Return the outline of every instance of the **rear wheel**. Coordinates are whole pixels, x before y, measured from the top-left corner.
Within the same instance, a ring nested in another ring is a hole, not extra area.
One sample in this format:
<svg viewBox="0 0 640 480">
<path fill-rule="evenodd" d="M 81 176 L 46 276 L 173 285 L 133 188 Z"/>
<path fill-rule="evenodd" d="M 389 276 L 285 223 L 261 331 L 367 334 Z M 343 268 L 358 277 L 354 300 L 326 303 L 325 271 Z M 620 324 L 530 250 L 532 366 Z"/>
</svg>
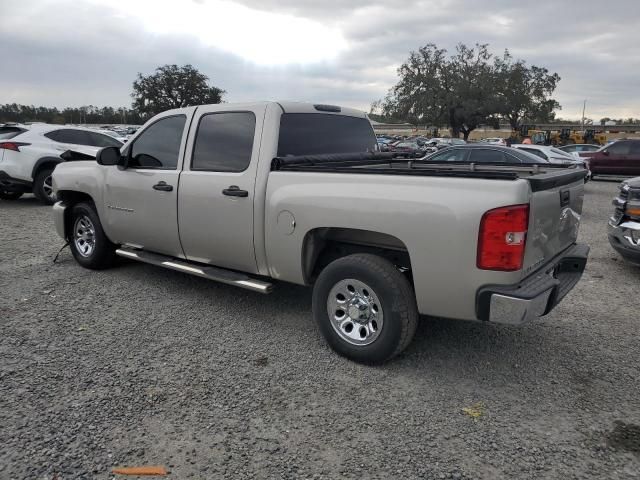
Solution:
<svg viewBox="0 0 640 480">
<path fill-rule="evenodd" d="M 322 334 L 333 349 L 340 354 L 355 361 L 367 363 L 382 363 L 397 355 L 405 349 L 413 337 L 417 326 L 418 315 L 414 292 L 407 278 L 389 261 L 379 256 L 368 254 L 354 254 L 334 261 L 321 272 L 314 287 L 313 296 L 313 309 L 314 317 Z"/>
<path fill-rule="evenodd" d="M 34 195 L 42 202 L 48 205 L 55 203 L 55 196 L 53 192 L 52 177 L 53 169 L 44 168 L 37 173 L 34 180 L 33 191 Z"/>
<path fill-rule="evenodd" d="M 69 241 L 72 254 L 78 263 L 85 268 L 94 269 L 102 269 L 110 267 L 114 262 L 116 257 L 115 254 L 116 247 L 106 236 L 102 228 L 99 218 L 92 205 L 85 203 L 81 203 L 74 206 L 71 212 L 69 224 Z"/>
<path fill-rule="evenodd" d="M 23 194 L 23 192 L 9 192 L 2 190 L 0 190 L 0 199 L 4 200 L 8 200 L 10 201 L 19 199 Z"/>
</svg>

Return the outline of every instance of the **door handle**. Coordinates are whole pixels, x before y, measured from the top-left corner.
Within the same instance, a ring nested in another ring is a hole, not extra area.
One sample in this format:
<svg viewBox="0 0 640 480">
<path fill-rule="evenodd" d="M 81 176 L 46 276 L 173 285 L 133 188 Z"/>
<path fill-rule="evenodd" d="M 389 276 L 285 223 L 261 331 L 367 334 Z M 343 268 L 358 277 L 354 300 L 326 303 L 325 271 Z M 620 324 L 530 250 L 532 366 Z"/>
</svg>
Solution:
<svg viewBox="0 0 640 480">
<path fill-rule="evenodd" d="M 232 185 L 222 191 L 223 195 L 229 196 L 240 197 L 248 197 L 248 191 L 244 190 L 241 190 L 238 186 L 234 185 Z"/>
<path fill-rule="evenodd" d="M 152 188 L 156 190 L 163 191 L 172 191 L 174 186 L 170 185 L 163 181 L 158 182 L 160 183 L 155 184 Z"/>
</svg>

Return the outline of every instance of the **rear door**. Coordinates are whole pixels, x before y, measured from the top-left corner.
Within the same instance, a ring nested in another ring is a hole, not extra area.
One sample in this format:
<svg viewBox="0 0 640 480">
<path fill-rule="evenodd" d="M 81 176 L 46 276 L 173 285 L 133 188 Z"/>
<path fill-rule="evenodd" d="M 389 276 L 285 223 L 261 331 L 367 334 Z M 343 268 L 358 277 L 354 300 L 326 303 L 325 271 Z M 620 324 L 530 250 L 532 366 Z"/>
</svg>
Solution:
<svg viewBox="0 0 640 480">
<path fill-rule="evenodd" d="M 631 141 L 630 152 L 627 162 L 627 169 L 625 173 L 631 176 L 640 176 L 640 141 Z"/>
<path fill-rule="evenodd" d="M 178 213 L 181 242 L 187 259 L 231 269 L 255 273 L 257 269 L 254 245 L 254 202 L 264 200 L 255 198 L 255 183 L 262 128 L 266 106 L 255 106 L 225 110 L 224 104 L 199 108 L 193 121 L 183 173 L 181 174 L 178 198 Z"/>
<path fill-rule="evenodd" d="M 154 119 L 153 123 L 147 125 L 126 147 L 122 152 L 128 157 L 128 166 L 125 170 L 117 166 L 106 166 L 104 199 L 107 224 L 106 229 L 113 241 L 172 256 L 183 257 L 178 231 L 177 199 L 178 191 L 178 183 L 189 124 L 188 120 L 196 107 L 174 110 Z"/>
<path fill-rule="evenodd" d="M 595 157 L 595 170 L 591 169 L 595 173 L 624 175 L 629 168 L 628 161 L 628 157 L 630 152 L 631 142 L 622 140 L 614 143 L 601 152 L 597 152 Z"/>
</svg>

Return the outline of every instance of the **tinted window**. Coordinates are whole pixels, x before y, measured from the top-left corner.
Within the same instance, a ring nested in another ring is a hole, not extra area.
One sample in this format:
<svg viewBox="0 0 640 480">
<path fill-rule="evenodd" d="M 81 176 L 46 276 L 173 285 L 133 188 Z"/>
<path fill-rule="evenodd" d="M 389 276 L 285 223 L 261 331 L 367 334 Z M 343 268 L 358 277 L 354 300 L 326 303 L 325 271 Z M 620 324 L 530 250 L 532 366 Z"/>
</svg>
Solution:
<svg viewBox="0 0 640 480">
<path fill-rule="evenodd" d="M 0 140 L 13 138 L 22 133 L 26 131 L 27 130 L 17 127 L 0 127 Z"/>
<path fill-rule="evenodd" d="M 428 158 L 428 161 L 443 162 L 457 162 L 464 161 L 466 154 L 466 149 L 445 149 L 440 153 Z"/>
<path fill-rule="evenodd" d="M 121 147 L 122 143 L 116 139 L 107 135 L 98 133 L 87 132 L 88 140 L 90 146 L 105 147 L 112 146 L 117 147 Z"/>
<path fill-rule="evenodd" d="M 57 142 L 80 145 L 89 145 L 89 141 L 88 136 L 86 132 L 82 130 L 66 129 L 60 129 L 50 132 L 46 133 L 45 136 Z"/>
<path fill-rule="evenodd" d="M 620 155 L 624 155 L 629 154 L 630 150 L 631 142 L 624 141 L 620 141 L 612 144 L 607 148 L 610 154 Z"/>
<path fill-rule="evenodd" d="M 281 118 L 278 151 L 278 156 L 369 152 L 377 150 L 376 138 L 370 123 L 368 119 L 346 116 L 326 114 L 299 114 L 283 114 Z"/>
<path fill-rule="evenodd" d="M 640 155 L 640 142 L 631 142 L 631 144 L 630 153 L 637 156 L 638 155 Z"/>
<path fill-rule="evenodd" d="M 186 118 L 184 115 L 179 115 L 161 119 L 151 125 L 136 139 L 131 148 L 131 154 L 129 162 L 129 166 L 133 168 L 143 168 L 176 169 L 179 155 L 180 146 Z"/>
<path fill-rule="evenodd" d="M 494 150 L 486 149 L 472 149 L 470 152 L 469 162 L 478 163 L 504 163 L 509 161 L 502 152 Z"/>
<path fill-rule="evenodd" d="M 526 152 L 534 155 L 540 158 L 547 160 L 547 156 L 541 151 L 537 149 L 521 148 L 519 149 L 522 150 Z"/>
<path fill-rule="evenodd" d="M 192 170 L 224 171 L 229 172 L 241 172 L 247 168 L 251 160 L 255 130 L 255 115 L 251 112 L 230 112 L 204 115 L 200 120 L 194 146 L 192 161 Z"/>
</svg>

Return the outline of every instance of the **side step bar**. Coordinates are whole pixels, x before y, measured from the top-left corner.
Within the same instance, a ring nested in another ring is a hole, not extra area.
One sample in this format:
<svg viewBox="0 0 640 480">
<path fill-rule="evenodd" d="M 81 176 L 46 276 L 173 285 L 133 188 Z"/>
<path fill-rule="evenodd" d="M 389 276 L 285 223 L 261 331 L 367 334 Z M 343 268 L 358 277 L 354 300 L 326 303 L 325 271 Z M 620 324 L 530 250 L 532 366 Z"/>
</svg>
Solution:
<svg viewBox="0 0 640 480">
<path fill-rule="evenodd" d="M 162 267 L 235 286 L 265 294 L 271 293 L 274 286 L 270 283 L 252 278 L 242 273 L 211 266 L 206 266 L 189 262 L 172 257 L 124 247 L 115 250 L 117 255 L 123 257 Z"/>
</svg>

